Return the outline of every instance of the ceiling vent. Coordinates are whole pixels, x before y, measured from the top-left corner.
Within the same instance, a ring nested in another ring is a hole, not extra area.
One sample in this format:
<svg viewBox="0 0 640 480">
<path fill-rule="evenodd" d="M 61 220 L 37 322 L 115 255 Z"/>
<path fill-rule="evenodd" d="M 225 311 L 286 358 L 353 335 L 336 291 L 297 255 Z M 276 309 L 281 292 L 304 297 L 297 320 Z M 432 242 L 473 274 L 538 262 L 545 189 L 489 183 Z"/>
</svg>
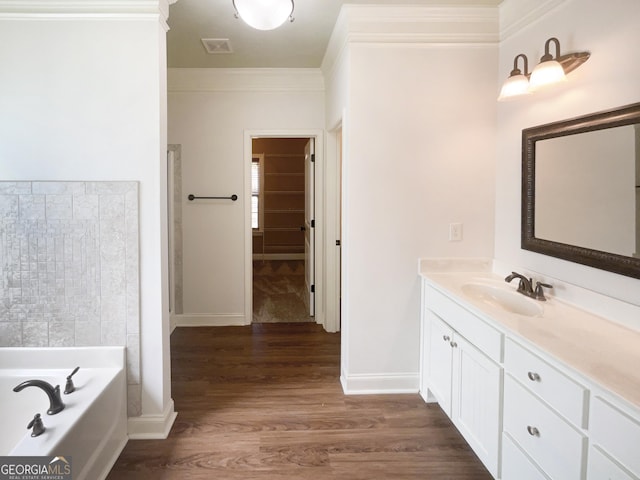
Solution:
<svg viewBox="0 0 640 480">
<path fill-rule="evenodd" d="M 229 39 L 221 38 L 208 38 L 206 39 L 201 39 L 203 45 L 208 54 L 227 54 L 233 52 Z"/>
</svg>

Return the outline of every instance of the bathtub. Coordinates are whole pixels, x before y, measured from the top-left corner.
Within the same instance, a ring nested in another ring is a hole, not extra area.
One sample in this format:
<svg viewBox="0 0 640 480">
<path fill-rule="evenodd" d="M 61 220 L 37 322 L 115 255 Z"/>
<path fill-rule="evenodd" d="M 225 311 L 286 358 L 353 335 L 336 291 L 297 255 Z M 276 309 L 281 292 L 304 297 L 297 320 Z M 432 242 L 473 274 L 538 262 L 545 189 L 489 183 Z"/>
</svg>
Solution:
<svg viewBox="0 0 640 480">
<path fill-rule="evenodd" d="M 95 480 L 105 478 L 127 442 L 125 355 L 124 347 L 82 347 L 78 348 L 0 348 L 0 448 L 0 456 L 63 456 L 72 458 L 73 480 Z M 65 409 L 54 415 L 48 415 L 49 400 L 45 392 L 36 387 L 28 387 L 19 392 L 13 392 L 13 388 L 25 380 L 40 379 L 59 386 L 64 391 L 66 378 L 77 365 L 81 369 L 72 377 L 76 390 L 69 395 L 61 394 Z M 36 413 L 40 413 L 46 430 L 43 434 L 32 438 L 26 427 Z"/>
</svg>

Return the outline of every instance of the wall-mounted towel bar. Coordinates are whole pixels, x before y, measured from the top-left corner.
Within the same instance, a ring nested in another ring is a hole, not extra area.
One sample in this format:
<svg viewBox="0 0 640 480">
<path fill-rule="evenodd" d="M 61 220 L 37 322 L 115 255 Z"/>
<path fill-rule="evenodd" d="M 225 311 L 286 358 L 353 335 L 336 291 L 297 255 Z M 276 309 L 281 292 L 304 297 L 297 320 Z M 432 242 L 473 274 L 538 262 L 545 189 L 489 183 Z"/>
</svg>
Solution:
<svg viewBox="0 0 640 480">
<path fill-rule="evenodd" d="M 221 196 L 196 196 L 192 194 L 188 195 L 188 200 L 192 201 L 196 199 L 226 199 L 234 201 L 238 200 L 238 196 L 234 194 L 230 196 L 225 197 Z"/>
</svg>

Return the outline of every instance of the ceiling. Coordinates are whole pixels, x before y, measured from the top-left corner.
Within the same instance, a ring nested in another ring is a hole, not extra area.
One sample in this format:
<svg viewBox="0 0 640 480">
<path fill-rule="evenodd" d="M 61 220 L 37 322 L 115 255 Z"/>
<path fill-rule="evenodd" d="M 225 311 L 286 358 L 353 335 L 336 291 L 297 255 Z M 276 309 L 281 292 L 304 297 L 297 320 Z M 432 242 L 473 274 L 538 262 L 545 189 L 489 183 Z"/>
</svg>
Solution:
<svg viewBox="0 0 640 480">
<path fill-rule="evenodd" d="M 169 26 L 170 30 L 167 35 L 168 67 L 175 68 L 319 68 L 342 4 L 428 5 L 447 6 L 453 5 L 492 6 L 500 4 L 502 0 L 296 0 L 293 23 L 286 23 L 273 31 L 261 31 L 253 29 L 234 17 L 233 0 L 179 0 L 170 6 Z M 208 54 L 202 44 L 201 38 L 229 39 L 232 53 Z"/>
</svg>

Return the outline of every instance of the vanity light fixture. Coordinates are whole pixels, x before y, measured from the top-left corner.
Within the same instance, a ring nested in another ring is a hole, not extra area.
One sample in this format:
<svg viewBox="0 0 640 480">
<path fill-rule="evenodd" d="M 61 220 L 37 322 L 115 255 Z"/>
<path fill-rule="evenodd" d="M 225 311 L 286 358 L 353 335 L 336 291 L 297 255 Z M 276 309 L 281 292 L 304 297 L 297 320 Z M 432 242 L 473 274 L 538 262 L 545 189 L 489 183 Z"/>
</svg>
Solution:
<svg viewBox="0 0 640 480">
<path fill-rule="evenodd" d="M 533 92 L 544 86 L 560 82 L 566 81 L 566 75 L 580 66 L 590 58 L 590 52 L 579 52 L 562 55 L 560 55 L 560 44 L 558 38 L 552 37 L 545 42 L 545 53 L 541 58 L 539 63 L 534 69 L 530 76 L 527 71 L 527 57 L 523 54 L 517 55 L 514 60 L 514 67 L 509 77 L 503 85 L 498 100 L 501 101 Z M 517 60 L 522 56 L 524 63 L 524 74 L 517 68 Z M 556 49 L 556 54 L 555 59 L 550 53 L 550 44 L 554 42 Z"/>
<path fill-rule="evenodd" d="M 533 71 L 531 76 L 530 85 L 531 90 L 534 91 L 539 88 L 551 84 L 566 81 L 566 75 L 562 66 L 558 60 L 560 57 L 560 44 L 557 38 L 553 37 L 545 41 L 545 54 L 541 57 L 540 62 Z M 549 51 L 551 42 L 554 42 L 556 47 L 556 57 L 555 60 Z"/>
<path fill-rule="evenodd" d="M 235 11 L 235 17 L 241 19 L 250 26 L 259 30 L 272 30 L 282 25 L 287 19 L 293 23 L 294 0 L 232 0 Z"/>
<path fill-rule="evenodd" d="M 514 65 L 509 77 L 503 84 L 498 100 L 501 101 L 513 98 L 521 95 L 530 94 L 529 85 L 528 59 L 525 54 L 518 54 L 514 59 Z M 524 73 L 519 69 L 517 64 L 519 58 L 523 58 Z"/>
</svg>

